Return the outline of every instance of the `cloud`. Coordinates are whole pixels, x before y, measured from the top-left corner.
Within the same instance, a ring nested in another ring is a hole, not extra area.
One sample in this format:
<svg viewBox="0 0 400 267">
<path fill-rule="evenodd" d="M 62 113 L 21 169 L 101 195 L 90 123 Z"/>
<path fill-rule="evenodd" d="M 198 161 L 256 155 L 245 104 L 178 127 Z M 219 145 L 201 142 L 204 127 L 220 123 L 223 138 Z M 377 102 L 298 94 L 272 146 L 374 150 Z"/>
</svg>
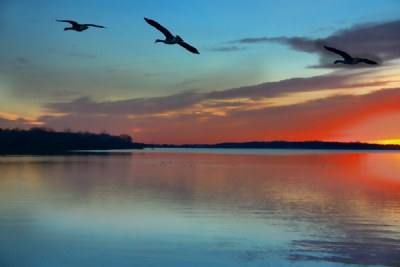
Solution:
<svg viewBox="0 0 400 267">
<path fill-rule="evenodd" d="M 219 46 L 221 47 L 216 47 L 208 48 L 205 50 L 212 52 L 234 52 L 246 50 L 248 48 L 243 47 L 233 46 Z"/>
<path fill-rule="evenodd" d="M 198 93 L 190 91 L 163 97 L 141 98 L 137 98 L 128 100 L 110 101 L 96 102 L 87 96 L 76 99 L 70 102 L 64 102 L 50 103 L 45 105 L 46 108 L 53 112 L 64 113 L 75 113 L 98 114 L 127 114 L 125 115 L 134 114 L 138 115 L 149 114 L 155 114 L 175 111 L 189 107 L 201 101 L 202 95 Z"/>
<path fill-rule="evenodd" d="M 374 117 L 393 112 L 400 111 L 400 107 L 397 102 L 400 101 L 400 88 L 382 90 L 366 95 L 342 95 L 319 99 L 298 104 L 278 107 L 272 107 L 259 110 L 241 111 L 235 111 L 230 115 L 230 119 L 237 122 L 244 121 L 243 128 L 251 127 L 255 133 L 268 139 L 302 140 L 319 139 L 324 139 L 335 140 L 343 137 L 345 129 Z"/>
<path fill-rule="evenodd" d="M 11 120 L 0 117 L 0 126 L 6 128 L 8 128 L 10 124 L 14 123 L 15 121 L 16 120 Z"/>
<path fill-rule="evenodd" d="M 323 40 L 317 40 L 309 38 L 299 37 L 262 37 L 258 38 L 246 38 L 234 41 L 230 41 L 233 43 L 254 44 L 261 43 L 276 43 L 285 44 L 290 46 L 296 50 L 302 51 L 305 52 L 317 52 L 321 50 L 322 51 L 321 47 L 322 41 Z"/>
<path fill-rule="evenodd" d="M 328 67 L 327 62 L 327 57 L 332 58 L 337 56 L 330 53 L 323 48 L 323 45 L 329 45 L 348 52 L 352 55 L 359 57 L 365 57 L 379 61 L 379 59 L 386 61 L 400 59 L 400 34 L 398 29 L 400 28 L 400 20 L 393 21 L 376 24 L 371 23 L 367 24 L 357 25 L 351 28 L 340 30 L 325 38 L 318 39 L 314 39 L 306 37 L 271 37 L 245 38 L 229 42 L 232 43 L 251 44 L 264 43 L 277 43 L 286 45 L 295 50 L 310 53 L 318 53 L 321 57 L 319 67 Z M 362 64 L 356 66 L 362 66 Z"/>
<path fill-rule="evenodd" d="M 0 116 L 0 128 L 9 129 L 15 128 L 28 129 L 34 127 L 36 124 L 36 122 L 30 119 L 27 119 L 19 117 L 14 119 L 7 118 L 3 117 Z"/>
<path fill-rule="evenodd" d="M 318 91 L 328 89 L 347 89 L 382 86 L 386 85 L 390 82 L 389 80 L 383 81 L 356 82 L 357 79 L 362 79 L 363 75 L 368 75 L 368 72 L 352 73 L 324 75 L 305 78 L 295 78 L 272 82 L 263 83 L 258 85 L 235 88 L 220 91 L 202 92 L 196 92 L 195 90 L 187 91 L 167 96 L 146 98 L 135 98 L 126 100 L 110 101 L 101 101 L 97 102 L 87 96 L 74 99 L 75 100 L 64 102 L 53 102 L 43 105 L 49 112 L 64 113 L 107 114 L 116 114 L 147 115 L 164 113 L 169 112 L 176 112 L 185 109 L 189 109 L 198 104 L 207 104 L 216 100 L 228 100 L 236 103 L 238 98 L 244 98 L 253 100 L 286 96 L 291 93 L 307 92 Z M 228 106 L 233 106 L 230 104 L 224 104 Z"/>
<path fill-rule="evenodd" d="M 203 106 L 207 108 L 217 108 L 234 107 L 244 107 L 248 106 L 248 103 L 243 101 L 236 101 L 222 102 L 218 102 L 212 101 L 210 102 L 204 103 Z"/>
<path fill-rule="evenodd" d="M 106 115 L 102 116 L 90 114 L 78 113 L 80 114 L 71 114 L 60 116 L 56 116 L 48 115 L 37 118 L 46 126 L 58 130 L 70 129 L 74 131 L 80 131 L 101 132 L 106 130 L 113 134 L 119 134 L 124 133 L 131 134 L 133 128 L 136 123 L 131 119 L 126 116 L 114 115 Z"/>
<path fill-rule="evenodd" d="M 230 142 L 260 140 L 342 140 L 346 141 L 346 130 L 351 127 L 382 115 L 400 111 L 400 88 L 394 88 L 377 91 L 366 95 L 339 95 L 292 105 L 283 106 L 267 107 L 255 110 L 244 109 L 239 104 L 237 109 L 226 110 L 226 114 L 221 115 L 210 112 L 203 108 L 183 110 L 170 115 L 146 114 L 139 116 L 130 116 L 126 114 L 113 112 L 105 115 L 97 114 L 83 110 L 77 105 L 77 112 L 71 113 L 61 116 L 43 117 L 39 119 L 48 127 L 59 129 L 63 129 L 72 125 L 78 129 L 98 131 L 109 128 L 112 133 L 133 133 L 135 139 L 142 142 L 173 143 L 207 143 Z M 189 98 L 199 100 L 197 94 L 188 93 Z M 105 103 L 92 103 L 97 108 L 101 107 Z M 80 99 L 81 103 L 91 103 L 89 99 Z M 171 110 L 163 106 L 160 110 Z M 153 98 L 153 104 L 158 103 Z M 181 107 L 191 105 L 187 103 Z M 69 105 L 68 110 L 73 109 Z M 163 103 L 164 99 L 158 102 Z M 80 104 L 77 100 L 75 104 Z M 134 129 L 139 129 L 134 133 Z"/>
<path fill-rule="evenodd" d="M 362 74 L 349 73 L 351 74 L 335 74 L 316 76 L 305 78 L 293 78 L 274 82 L 270 82 L 257 85 L 241 87 L 222 91 L 209 92 L 206 98 L 220 99 L 246 97 L 250 98 L 277 97 L 286 95 L 290 93 L 301 92 L 308 92 L 329 89 L 341 89 L 358 88 L 363 87 L 384 85 L 388 82 L 355 83 L 354 81 L 358 76 L 362 77 Z"/>
</svg>

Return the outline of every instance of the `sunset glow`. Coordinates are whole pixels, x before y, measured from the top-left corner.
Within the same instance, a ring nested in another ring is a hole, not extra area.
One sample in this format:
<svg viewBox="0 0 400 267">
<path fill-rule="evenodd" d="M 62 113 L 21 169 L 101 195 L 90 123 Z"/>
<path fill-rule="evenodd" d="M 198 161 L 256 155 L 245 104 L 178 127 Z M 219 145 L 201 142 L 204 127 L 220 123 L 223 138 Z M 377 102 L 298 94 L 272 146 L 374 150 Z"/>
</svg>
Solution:
<svg viewBox="0 0 400 267">
<path fill-rule="evenodd" d="M 179 1 L 150 1 L 120 1 L 116 4 L 109 1 L 98 2 L 95 13 L 91 4 L 66 1 L 37 0 L 34 5 L 28 0 L 14 1 L 0 1 L 1 31 L 4 40 L 0 60 L 0 128 L 28 128 L 39 125 L 61 131 L 67 128 L 76 131 L 107 132 L 118 135 L 124 133 L 132 135 L 135 141 L 147 143 L 209 143 L 272 140 L 302 141 L 307 140 L 376 142 L 382 144 L 400 144 L 400 122 L 396 114 L 400 114 L 400 18 L 398 14 L 400 2 L 387 0 L 375 1 L 338 0 L 334 4 L 307 0 L 300 6 L 289 0 L 279 2 L 255 0 L 250 4 L 245 1 L 190 1 L 184 5 Z M 193 54 L 180 47 L 154 43 L 160 33 L 144 21 L 144 17 L 155 19 L 181 36 L 200 51 L 200 55 Z M 324 49 L 323 45 L 341 48 L 356 57 L 367 57 L 380 63 L 376 66 L 363 63 L 352 65 L 333 64 L 340 56 Z M 107 29 L 92 28 L 83 32 L 63 31 L 64 25 L 54 19 L 69 19 L 105 25 Z M 296 22 L 290 24 L 280 14 Z M 309 17 L 311 5 L 315 16 Z"/>
<path fill-rule="evenodd" d="M 387 145 L 400 145 L 400 139 L 394 139 L 390 140 L 378 140 L 370 141 L 370 143 L 373 143 Z"/>
</svg>

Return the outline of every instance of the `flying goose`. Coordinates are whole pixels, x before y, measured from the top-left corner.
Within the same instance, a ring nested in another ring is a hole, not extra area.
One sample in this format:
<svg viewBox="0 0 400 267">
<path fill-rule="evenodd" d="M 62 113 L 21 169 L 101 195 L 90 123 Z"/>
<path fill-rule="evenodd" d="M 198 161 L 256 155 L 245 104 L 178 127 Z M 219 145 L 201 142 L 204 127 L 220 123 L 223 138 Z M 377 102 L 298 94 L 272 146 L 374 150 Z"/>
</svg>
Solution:
<svg viewBox="0 0 400 267">
<path fill-rule="evenodd" d="M 74 30 L 80 32 L 81 32 L 88 29 L 90 27 L 106 28 L 106 27 L 98 25 L 92 24 L 80 24 L 74 21 L 70 20 L 57 20 L 55 21 L 61 22 L 65 22 L 70 23 L 72 27 L 68 27 L 64 28 L 65 32 L 67 30 Z"/>
<path fill-rule="evenodd" d="M 351 57 L 348 53 L 345 52 L 331 47 L 325 46 L 324 47 L 325 49 L 329 51 L 333 52 L 343 57 L 345 59 L 343 60 L 338 60 L 334 61 L 334 64 L 340 63 L 344 64 L 353 65 L 364 62 L 364 63 L 372 65 L 377 65 L 378 63 L 374 61 L 368 59 L 362 58 L 355 58 Z"/>
<path fill-rule="evenodd" d="M 162 42 L 169 45 L 178 44 L 186 49 L 191 52 L 197 54 L 199 54 L 198 50 L 190 45 L 183 41 L 183 39 L 179 36 L 178 35 L 174 36 L 165 28 L 157 22 L 153 20 L 146 18 L 144 18 L 146 22 L 160 31 L 165 35 L 165 40 L 157 39 L 154 43 L 161 42 Z"/>
</svg>

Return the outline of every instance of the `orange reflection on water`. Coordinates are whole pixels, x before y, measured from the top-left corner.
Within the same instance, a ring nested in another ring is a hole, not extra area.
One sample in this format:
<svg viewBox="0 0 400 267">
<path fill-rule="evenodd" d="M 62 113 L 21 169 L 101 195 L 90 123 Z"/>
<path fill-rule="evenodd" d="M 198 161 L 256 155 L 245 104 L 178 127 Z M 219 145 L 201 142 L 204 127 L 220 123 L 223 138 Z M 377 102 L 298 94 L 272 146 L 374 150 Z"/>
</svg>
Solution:
<svg viewBox="0 0 400 267">
<path fill-rule="evenodd" d="M 115 156 L 71 157 L 38 159 L 32 160 L 27 159 L 21 160 L 17 158 L 11 163 L 2 161 L 2 183 L 18 180 L 23 180 L 32 186 L 41 186 L 50 190 L 66 189 L 65 185 L 72 190 L 78 189 L 113 185 L 118 187 L 123 185 L 126 190 L 134 190 L 137 185 L 146 186 L 154 190 L 166 191 L 171 190 L 177 190 L 185 196 L 195 195 L 200 198 L 211 195 L 216 198 L 228 197 L 245 198 L 259 201 L 271 195 L 278 196 L 282 200 L 287 198 L 294 199 L 306 196 L 314 201 L 318 199 L 326 200 L 326 196 L 340 194 L 363 193 L 365 198 L 376 197 L 397 197 L 400 190 L 400 153 L 349 153 L 309 154 L 239 155 L 172 153 L 135 153 Z"/>
<path fill-rule="evenodd" d="M 188 255 L 196 254 L 190 247 L 196 239 L 208 249 L 222 243 L 226 244 L 238 242 L 241 249 L 254 249 L 279 247 L 283 245 L 290 247 L 290 252 L 280 251 L 291 255 L 292 259 L 314 259 L 339 262 L 345 259 L 348 263 L 383 264 L 396 259 L 400 246 L 400 181 L 397 175 L 400 171 L 400 153 L 316 153 L 292 151 L 294 153 L 269 153 L 260 155 L 179 153 L 132 153 L 61 157 L 0 157 L 0 214 L 9 221 L 20 223 L 20 218 L 28 230 L 35 233 L 37 225 L 47 226 L 38 230 L 49 229 L 48 237 L 52 237 L 54 233 L 75 234 L 72 225 L 97 237 L 106 235 L 111 241 L 101 245 L 109 246 L 126 242 L 130 249 L 139 246 L 144 239 L 131 244 L 139 234 L 152 237 L 156 240 L 167 240 L 167 248 L 172 237 L 176 238 L 182 249 L 188 249 Z M 339 258 L 324 258 L 328 252 Z M 274 256 L 263 250 L 262 255 Z M 379 256 L 380 251 L 385 251 L 385 257 Z M 153 253 L 165 253 L 162 249 Z M 47 252 L 48 246 L 44 246 L 43 251 Z M 228 246 L 226 251 L 234 251 Z M 305 248 L 309 254 L 303 255 Z"/>
<path fill-rule="evenodd" d="M 188 199 L 210 202 L 215 201 L 234 200 L 238 203 L 278 203 L 280 207 L 292 208 L 296 209 L 299 204 L 303 205 L 302 210 L 313 209 L 329 210 L 346 213 L 350 211 L 355 212 L 362 207 L 372 207 L 379 203 L 379 199 L 395 201 L 399 200 L 400 181 L 393 179 L 393 175 L 400 172 L 400 165 L 396 163 L 397 154 L 335 153 L 332 154 L 274 155 L 226 155 L 204 154 L 151 154 L 133 155 L 132 164 L 137 173 L 147 174 L 149 178 L 145 183 L 150 183 L 152 187 L 164 192 L 171 190 L 179 190 L 174 192 Z"/>
</svg>

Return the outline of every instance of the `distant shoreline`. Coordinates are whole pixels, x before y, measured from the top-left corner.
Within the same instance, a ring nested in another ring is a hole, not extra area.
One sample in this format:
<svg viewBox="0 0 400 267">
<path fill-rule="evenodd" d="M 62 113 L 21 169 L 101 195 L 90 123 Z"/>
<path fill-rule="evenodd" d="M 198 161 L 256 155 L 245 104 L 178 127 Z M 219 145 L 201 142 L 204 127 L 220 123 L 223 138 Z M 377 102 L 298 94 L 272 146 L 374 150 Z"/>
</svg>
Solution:
<svg viewBox="0 0 400 267">
<path fill-rule="evenodd" d="M 356 142 L 334 142 L 314 141 L 294 142 L 284 141 L 280 141 L 260 142 L 256 141 L 254 142 L 242 142 L 238 143 L 232 142 L 227 143 L 207 144 L 185 144 L 181 145 L 161 144 L 143 144 L 143 148 L 215 148 L 219 149 L 223 148 L 240 149 L 293 149 L 291 150 L 300 149 L 335 150 L 382 150 L 391 151 L 400 150 L 400 145 L 387 145 L 375 144 Z"/>
<path fill-rule="evenodd" d="M 131 137 L 125 133 L 118 136 L 102 133 L 98 134 L 87 132 L 70 132 L 72 131 L 57 132 L 48 128 L 35 127 L 29 130 L 15 129 L 0 129 L 0 155 L 44 155 L 66 154 L 81 153 L 86 153 L 83 151 L 93 151 L 100 150 L 104 151 L 111 150 L 125 150 L 149 148 L 189 148 L 194 149 L 198 148 L 233 149 L 286 149 L 297 150 L 301 149 L 332 150 L 371 150 L 394 151 L 400 151 L 400 145 L 386 145 L 355 142 L 336 142 L 314 141 L 291 142 L 289 141 L 274 141 L 264 142 L 260 141 L 246 142 L 229 142 L 213 144 L 184 144 L 180 145 L 166 144 L 149 144 L 133 142 Z"/>
</svg>

